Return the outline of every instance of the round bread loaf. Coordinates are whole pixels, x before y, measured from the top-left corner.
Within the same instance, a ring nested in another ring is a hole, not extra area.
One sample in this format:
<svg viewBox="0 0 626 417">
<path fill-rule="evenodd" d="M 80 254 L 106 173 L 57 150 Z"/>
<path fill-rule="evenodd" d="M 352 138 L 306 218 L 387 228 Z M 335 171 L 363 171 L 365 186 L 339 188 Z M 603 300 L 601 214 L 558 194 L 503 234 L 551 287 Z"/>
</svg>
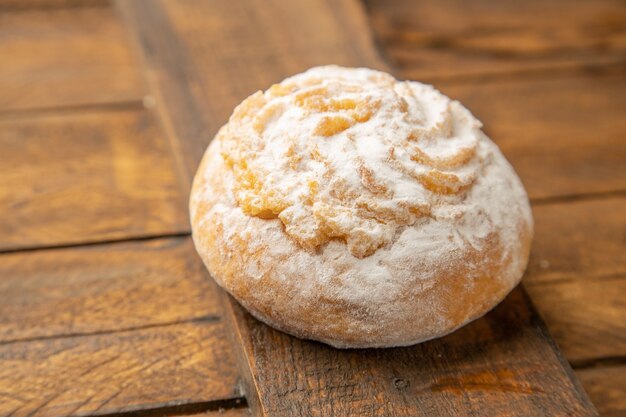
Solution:
<svg viewBox="0 0 626 417">
<path fill-rule="evenodd" d="M 442 336 L 479 317 L 499 303 L 520 281 L 528 260 L 533 224 L 527 196 L 517 175 L 496 146 L 481 130 L 481 123 L 458 102 L 449 99 L 427 84 L 398 81 L 383 71 L 327 66 L 314 68 L 248 97 L 239 105 L 208 147 L 194 181 L 190 203 L 193 237 L 196 248 L 216 282 L 236 298 L 252 315 L 272 326 L 298 337 L 321 341 L 336 347 L 383 347 L 409 345 Z"/>
</svg>

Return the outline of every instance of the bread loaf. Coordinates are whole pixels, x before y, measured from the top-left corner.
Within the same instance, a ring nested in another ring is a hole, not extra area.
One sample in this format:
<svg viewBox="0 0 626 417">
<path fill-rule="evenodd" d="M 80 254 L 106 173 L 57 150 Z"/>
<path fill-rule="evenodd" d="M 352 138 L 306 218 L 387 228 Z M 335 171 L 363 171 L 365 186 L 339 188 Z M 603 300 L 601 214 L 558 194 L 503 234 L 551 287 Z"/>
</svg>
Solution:
<svg viewBox="0 0 626 417">
<path fill-rule="evenodd" d="M 501 301 L 520 281 L 528 260 L 533 224 L 527 196 L 517 175 L 496 146 L 481 130 L 481 124 L 466 108 L 426 84 L 398 81 L 388 74 L 372 70 L 327 66 L 314 68 L 248 97 L 239 105 L 208 147 L 194 181 L 190 204 L 194 243 L 213 278 L 254 316 L 272 326 L 298 337 L 321 341 L 337 347 L 383 347 L 408 345 L 442 336 L 483 315 Z"/>
</svg>

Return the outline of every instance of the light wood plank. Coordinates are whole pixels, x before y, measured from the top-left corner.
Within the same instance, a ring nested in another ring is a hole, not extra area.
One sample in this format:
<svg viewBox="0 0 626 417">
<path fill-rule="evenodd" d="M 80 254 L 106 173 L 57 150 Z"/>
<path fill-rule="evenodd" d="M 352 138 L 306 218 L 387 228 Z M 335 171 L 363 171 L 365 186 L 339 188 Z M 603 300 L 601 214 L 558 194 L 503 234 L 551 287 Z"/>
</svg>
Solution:
<svg viewBox="0 0 626 417">
<path fill-rule="evenodd" d="M 0 255 L 0 292 L 3 301 L 0 305 L 0 343 L 16 340 L 113 331 L 175 323 L 181 321 L 215 319 L 221 315 L 216 289 L 200 260 L 195 254 L 190 237 L 157 240 L 8 254 Z"/>
<path fill-rule="evenodd" d="M 68 114 L 53 114 L 32 118 L 0 120 L 0 198 L 0 249 L 12 249 L 37 246 L 72 244 L 155 234 L 176 233 L 188 230 L 184 200 L 169 148 L 150 113 L 140 109 L 120 111 L 90 111 Z"/>
<path fill-rule="evenodd" d="M 626 229 L 626 197 L 567 202 L 555 204 L 535 205 L 533 208 L 535 224 L 535 238 L 533 242 L 531 257 L 524 281 L 528 285 L 547 282 L 567 281 L 576 279 L 589 280 L 599 277 L 626 275 L 626 241 L 623 234 Z"/>
<path fill-rule="evenodd" d="M 562 77 L 553 79 L 464 84 L 460 85 L 443 83 L 438 86 L 443 92 L 460 101 L 474 113 L 484 124 L 484 130 L 500 147 L 520 176 L 530 195 L 534 199 L 590 193 L 611 192 L 617 190 L 626 190 L 626 143 L 623 139 L 626 134 L 626 119 L 623 115 L 623 110 L 626 106 L 626 76 L 611 74 L 583 77 Z"/>
<path fill-rule="evenodd" d="M 602 417 L 623 417 L 626 413 L 626 365 L 617 366 L 594 368 L 580 370 L 576 372 L 592 400 L 597 406 Z"/>
<path fill-rule="evenodd" d="M 531 285 L 526 287 L 531 297 L 547 324 L 552 334 L 568 360 L 573 362 L 586 361 L 599 358 L 615 356 L 625 356 L 626 350 L 626 276 L 621 278 L 590 280 L 579 280 L 553 284 Z"/>
<path fill-rule="evenodd" d="M 221 322 L 199 321 L 174 325 L 115 333 L 4 344 L 0 344 L 0 392 L 2 396 L 0 403 L 0 415 L 16 417 L 63 417 L 107 414 L 127 411 L 157 409 L 174 406 L 236 398 L 236 374 L 233 361 Z"/>
<path fill-rule="evenodd" d="M 568 359 L 576 364 L 592 362 L 608 357 L 623 357 L 626 352 L 626 304 L 624 300 L 626 292 L 626 266 L 624 256 L 626 249 L 623 233 L 626 227 L 626 200 L 622 197 L 604 199 L 567 202 L 533 206 L 536 232 L 531 259 L 524 282 L 536 306 L 543 316 L 552 334 Z"/>
<path fill-rule="evenodd" d="M 0 69 L 0 111 L 27 109 L 142 100 L 146 90 L 137 60 L 129 46 L 128 35 L 111 7 L 44 9 L 28 8 L 22 11 L 5 11 L 0 4 L 0 55 L 3 59 Z"/>
<path fill-rule="evenodd" d="M 626 53 L 626 4 L 619 0 L 579 1 L 560 0 L 552 1 L 531 0 L 522 2 L 491 0 L 468 1 L 460 0 L 428 0 L 417 2 L 406 0 L 366 0 L 374 31 L 387 55 L 405 77 L 430 81 L 445 79 L 486 79 L 508 73 L 520 76 L 530 73 L 623 61 Z"/>
</svg>

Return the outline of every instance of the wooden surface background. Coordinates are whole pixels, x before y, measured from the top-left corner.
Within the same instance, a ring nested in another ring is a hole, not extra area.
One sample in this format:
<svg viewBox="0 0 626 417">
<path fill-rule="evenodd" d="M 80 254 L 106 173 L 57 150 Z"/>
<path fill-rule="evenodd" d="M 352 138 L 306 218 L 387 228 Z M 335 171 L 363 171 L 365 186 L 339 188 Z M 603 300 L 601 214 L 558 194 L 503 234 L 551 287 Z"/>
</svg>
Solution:
<svg viewBox="0 0 626 417">
<path fill-rule="evenodd" d="M 526 297 L 526 291 L 601 416 L 620 416 L 626 413 L 626 7 L 621 0 L 541 2 L 436 0 L 238 1 L 47 0 L 0 0 L 0 417 L 197 415 L 201 416 L 290 415 L 591 415 L 595 413 Z M 518 171 L 531 196 L 537 229 L 532 258 L 522 286 L 491 314 L 447 338 L 410 348 L 344 352 L 292 338 L 257 323 L 215 287 L 192 248 L 186 211 L 189 181 L 206 144 L 237 103 L 251 93 L 310 66 L 328 62 L 388 69 L 399 77 L 429 82 L 470 108 Z"/>
</svg>

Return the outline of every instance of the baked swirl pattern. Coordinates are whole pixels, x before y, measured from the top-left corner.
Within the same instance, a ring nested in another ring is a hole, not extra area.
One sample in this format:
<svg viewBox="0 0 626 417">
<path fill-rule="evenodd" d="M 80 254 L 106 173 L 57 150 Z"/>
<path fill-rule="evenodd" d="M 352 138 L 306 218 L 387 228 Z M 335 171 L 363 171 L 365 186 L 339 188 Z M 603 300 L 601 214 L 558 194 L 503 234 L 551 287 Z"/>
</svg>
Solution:
<svg viewBox="0 0 626 417">
<path fill-rule="evenodd" d="M 360 258 L 370 255 L 380 247 L 391 242 L 400 228 L 412 225 L 422 216 L 431 216 L 433 207 L 458 202 L 473 183 L 483 163 L 476 151 L 481 125 L 464 107 L 442 95 L 432 87 L 414 82 L 399 82 L 387 74 L 373 71 L 322 67 L 288 79 L 264 92 L 257 92 L 240 104 L 220 134 L 223 142 L 222 155 L 235 177 L 235 196 L 244 213 L 266 219 L 278 218 L 284 224 L 286 233 L 306 249 L 317 249 L 333 238 L 345 241 L 351 253 Z"/>
</svg>

